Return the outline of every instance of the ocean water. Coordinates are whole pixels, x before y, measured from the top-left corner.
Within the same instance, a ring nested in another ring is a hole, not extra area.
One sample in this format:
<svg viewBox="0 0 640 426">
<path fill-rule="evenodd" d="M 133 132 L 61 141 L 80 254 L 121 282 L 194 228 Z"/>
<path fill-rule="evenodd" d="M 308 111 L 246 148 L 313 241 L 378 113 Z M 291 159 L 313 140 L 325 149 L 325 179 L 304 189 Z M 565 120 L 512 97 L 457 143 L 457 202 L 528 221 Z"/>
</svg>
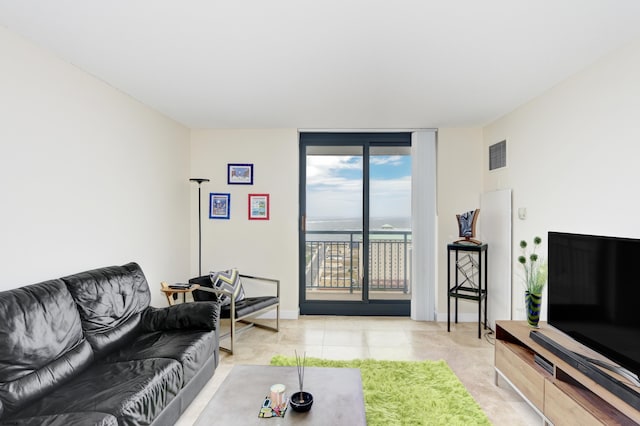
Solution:
<svg viewBox="0 0 640 426">
<path fill-rule="evenodd" d="M 306 229 L 310 231 L 332 231 L 339 230 L 362 231 L 362 218 L 308 218 L 306 224 Z M 404 231 L 411 230 L 411 217 L 387 217 L 383 218 L 370 218 L 370 230 L 377 230 L 388 229 L 395 230 L 400 230 Z"/>
</svg>

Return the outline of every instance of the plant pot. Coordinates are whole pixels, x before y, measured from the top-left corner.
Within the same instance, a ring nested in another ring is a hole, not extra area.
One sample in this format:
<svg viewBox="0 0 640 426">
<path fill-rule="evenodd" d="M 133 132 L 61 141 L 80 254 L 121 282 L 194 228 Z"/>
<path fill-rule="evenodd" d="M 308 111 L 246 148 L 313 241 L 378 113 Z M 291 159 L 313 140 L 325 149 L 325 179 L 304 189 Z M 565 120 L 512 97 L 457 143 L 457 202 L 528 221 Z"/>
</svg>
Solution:
<svg viewBox="0 0 640 426">
<path fill-rule="evenodd" d="M 313 403 L 313 397 L 311 393 L 305 392 L 296 392 L 291 395 L 289 402 L 290 405 L 293 410 L 299 412 L 305 412 L 310 410 Z"/>
<path fill-rule="evenodd" d="M 527 317 L 527 321 L 530 327 L 538 328 L 538 322 L 539 324 L 542 295 L 543 294 L 536 294 L 525 291 L 525 301 Z"/>
</svg>

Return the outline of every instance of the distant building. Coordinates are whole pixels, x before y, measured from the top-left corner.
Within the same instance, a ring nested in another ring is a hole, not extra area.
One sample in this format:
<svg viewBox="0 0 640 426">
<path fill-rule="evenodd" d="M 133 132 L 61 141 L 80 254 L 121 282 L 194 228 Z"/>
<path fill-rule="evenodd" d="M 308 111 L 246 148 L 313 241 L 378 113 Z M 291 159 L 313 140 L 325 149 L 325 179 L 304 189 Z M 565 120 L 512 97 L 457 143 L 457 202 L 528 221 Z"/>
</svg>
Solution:
<svg viewBox="0 0 640 426">
<path fill-rule="evenodd" d="M 374 234 L 370 235 L 369 259 L 369 284 L 371 288 L 376 289 L 410 291 L 411 275 L 411 234 L 405 235 L 406 234 L 389 233 L 391 234 Z"/>
<path fill-rule="evenodd" d="M 329 240 L 321 238 L 312 242 L 307 242 L 307 287 L 319 289 L 338 289 L 361 290 L 363 283 L 364 263 L 361 233 L 354 234 L 346 232 L 346 238 Z M 369 271 L 368 282 L 372 291 L 401 291 L 408 294 L 411 289 L 411 266 L 412 236 L 410 230 L 394 230 L 393 225 L 384 225 L 379 229 L 369 234 Z"/>
</svg>

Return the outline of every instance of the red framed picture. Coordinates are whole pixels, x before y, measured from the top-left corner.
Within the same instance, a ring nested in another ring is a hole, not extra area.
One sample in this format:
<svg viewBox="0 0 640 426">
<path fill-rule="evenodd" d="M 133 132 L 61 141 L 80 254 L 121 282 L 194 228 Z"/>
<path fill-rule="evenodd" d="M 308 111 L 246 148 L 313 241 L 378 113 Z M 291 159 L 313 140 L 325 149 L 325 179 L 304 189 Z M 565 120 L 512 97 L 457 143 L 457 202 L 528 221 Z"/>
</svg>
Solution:
<svg viewBox="0 0 640 426">
<path fill-rule="evenodd" d="M 248 194 L 248 220 L 269 220 L 270 205 L 269 198 L 269 194 Z"/>
</svg>

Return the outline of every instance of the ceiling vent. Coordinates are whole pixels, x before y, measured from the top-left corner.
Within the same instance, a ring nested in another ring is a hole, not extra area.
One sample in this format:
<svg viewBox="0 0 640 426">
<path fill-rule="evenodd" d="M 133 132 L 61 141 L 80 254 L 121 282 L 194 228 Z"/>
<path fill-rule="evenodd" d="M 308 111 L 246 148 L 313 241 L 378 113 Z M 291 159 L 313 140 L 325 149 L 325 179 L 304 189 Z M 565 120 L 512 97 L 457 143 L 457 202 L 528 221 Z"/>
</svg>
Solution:
<svg viewBox="0 0 640 426">
<path fill-rule="evenodd" d="M 506 167 L 506 140 L 504 140 L 495 144 L 494 144 L 489 147 L 489 170 L 494 170 L 500 168 Z"/>
</svg>

